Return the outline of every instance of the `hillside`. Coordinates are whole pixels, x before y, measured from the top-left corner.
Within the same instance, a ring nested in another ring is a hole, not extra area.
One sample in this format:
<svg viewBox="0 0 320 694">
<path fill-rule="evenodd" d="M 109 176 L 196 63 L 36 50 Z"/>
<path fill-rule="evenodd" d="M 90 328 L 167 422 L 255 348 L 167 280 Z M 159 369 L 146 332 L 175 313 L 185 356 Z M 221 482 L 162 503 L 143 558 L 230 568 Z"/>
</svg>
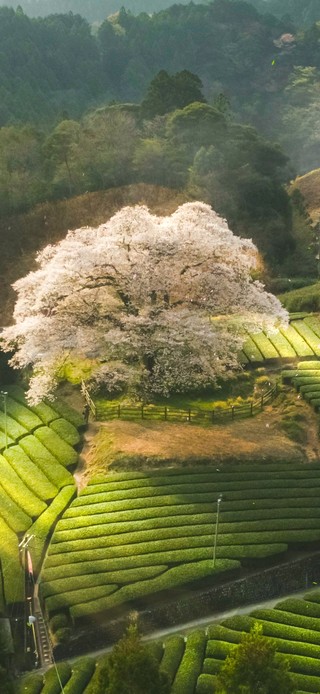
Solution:
<svg viewBox="0 0 320 694">
<path fill-rule="evenodd" d="M 304 198 L 309 215 L 314 222 L 318 222 L 320 219 L 320 167 L 302 176 L 297 177 L 293 183 L 291 190 L 294 191 L 296 188 L 300 191 Z"/>
</svg>

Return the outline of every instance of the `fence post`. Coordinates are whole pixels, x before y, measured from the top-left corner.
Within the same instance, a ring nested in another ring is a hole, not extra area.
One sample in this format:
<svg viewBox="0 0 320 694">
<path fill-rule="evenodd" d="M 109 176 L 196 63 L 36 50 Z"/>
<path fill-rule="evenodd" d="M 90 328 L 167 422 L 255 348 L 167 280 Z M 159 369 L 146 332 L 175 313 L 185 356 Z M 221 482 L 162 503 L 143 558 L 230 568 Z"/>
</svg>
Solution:
<svg viewBox="0 0 320 694">
<path fill-rule="evenodd" d="M 165 406 L 164 409 L 164 418 L 166 422 L 167 420 L 167 406 Z"/>
<path fill-rule="evenodd" d="M 215 410 L 213 409 L 211 414 L 212 422 L 213 424 L 215 415 Z"/>
<path fill-rule="evenodd" d="M 250 415 L 253 416 L 253 403 L 251 400 L 250 411 Z"/>
<path fill-rule="evenodd" d="M 142 404 L 141 409 L 141 419 L 144 419 L 144 407 Z"/>
<path fill-rule="evenodd" d="M 232 415 L 232 419 L 234 419 L 235 414 L 234 409 L 235 411 L 235 408 L 232 404 L 231 409 Z"/>
<path fill-rule="evenodd" d="M 191 419 L 191 410 L 189 407 L 188 414 L 188 420 L 190 423 Z"/>
<path fill-rule="evenodd" d="M 264 403 L 264 397 L 262 394 L 261 399 L 261 410 L 263 409 Z"/>
<path fill-rule="evenodd" d="M 118 406 L 118 411 L 117 415 L 118 413 L 118 418 L 120 418 L 121 412 L 121 408 L 119 403 Z"/>
</svg>

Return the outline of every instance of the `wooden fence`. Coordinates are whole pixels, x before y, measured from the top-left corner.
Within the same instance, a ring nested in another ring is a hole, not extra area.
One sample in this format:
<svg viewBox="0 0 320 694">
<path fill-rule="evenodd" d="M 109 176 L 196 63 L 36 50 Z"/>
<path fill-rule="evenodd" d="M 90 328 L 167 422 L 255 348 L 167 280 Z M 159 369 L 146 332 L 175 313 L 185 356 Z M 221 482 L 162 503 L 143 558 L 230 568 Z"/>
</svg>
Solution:
<svg viewBox="0 0 320 694">
<path fill-rule="evenodd" d="M 199 423 L 210 423 L 212 424 L 243 417 L 250 417 L 263 410 L 264 406 L 271 402 L 276 396 L 279 388 L 275 385 L 258 399 L 242 405 L 235 405 L 225 408 L 215 408 L 210 410 L 189 408 L 187 409 L 181 409 L 169 406 L 155 406 L 151 405 L 129 406 L 118 404 L 113 406 L 106 402 L 105 406 L 100 404 L 96 406 L 95 418 L 100 421 L 113 420 L 113 419 L 134 420 L 140 419 L 145 420 L 180 421 L 185 421 Z"/>
</svg>

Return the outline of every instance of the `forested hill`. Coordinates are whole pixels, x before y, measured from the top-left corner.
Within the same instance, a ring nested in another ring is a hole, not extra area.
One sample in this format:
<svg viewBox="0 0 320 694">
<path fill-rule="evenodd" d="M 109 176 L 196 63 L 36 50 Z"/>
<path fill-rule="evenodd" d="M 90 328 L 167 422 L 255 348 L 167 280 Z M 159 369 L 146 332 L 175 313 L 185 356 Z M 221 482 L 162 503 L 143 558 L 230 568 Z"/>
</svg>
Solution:
<svg viewBox="0 0 320 694">
<path fill-rule="evenodd" d="M 311 25 L 315 22 L 320 20 L 320 4 L 319 0 L 246 0 L 261 12 L 266 12 L 271 13 L 280 19 L 285 16 L 290 17 L 294 24 L 298 27 Z"/>
<path fill-rule="evenodd" d="M 6 5 L 16 9 L 19 5 L 27 15 L 32 17 L 45 16 L 56 13 L 67 13 L 69 12 L 78 13 L 92 23 L 104 21 L 109 15 L 119 11 L 123 6 L 135 15 L 144 12 L 150 14 L 167 8 L 172 4 L 171 0 L 122 0 L 91 0 L 21 0 L 21 2 L 14 0 L 1 0 L 0 5 Z M 179 4 L 187 5 L 189 0 L 179 0 Z M 194 0 L 194 2 L 206 4 L 206 0 Z"/>
<path fill-rule="evenodd" d="M 122 0 L 76 0 L 20 0 L 10 0 L 6 2 L 2 0 L 0 5 L 14 6 L 15 10 L 20 4 L 26 14 L 32 17 L 45 16 L 55 13 L 79 13 L 91 23 L 102 22 L 111 14 L 120 10 L 122 6 L 135 15 L 145 12 L 149 14 L 168 8 L 172 4 L 171 0 Z M 319 0 L 247 0 L 261 12 L 269 12 L 280 18 L 286 15 L 290 17 L 296 26 L 309 26 L 316 21 L 320 20 L 320 5 Z M 208 4 L 211 0 L 192 0 L 197 4 Z M 179 4 L 187 5 L 190 0 L 179 0 Z"/>
</svg>

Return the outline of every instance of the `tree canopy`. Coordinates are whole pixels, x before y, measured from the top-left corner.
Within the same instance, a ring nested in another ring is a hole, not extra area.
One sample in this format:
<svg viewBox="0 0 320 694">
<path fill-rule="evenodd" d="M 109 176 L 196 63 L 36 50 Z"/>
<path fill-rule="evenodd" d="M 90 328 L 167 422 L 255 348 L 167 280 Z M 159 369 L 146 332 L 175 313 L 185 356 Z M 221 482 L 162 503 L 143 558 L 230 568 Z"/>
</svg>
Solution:
<svg viewBox="0 0 320 694">
<path fill-rule="evenodd" d="M 264 636 L 262 626 L 257 622 L 248 634 L 244 634 L 240 643 L 230 654 L 222 667 L 218 677 L 217 694 L 273 694 L 277 692 L 284 694 L 293 694 L 295 688 L 289 673 L 288 665 L 284 657 L 277 655 L 275 643 L 269 638 Z"/>
<path fill-rule="evenodd" d="M 110 394 L 126 391 L 146 400 L 157 394 L 165 395 L 205 387 L 216 383 L 218 378 L 227 378 L 239 367 L 237 353 L 242 343 L 241 333 L 244 327 L 263 326 L 268 329 L 278 320 L 285 320 L 286 314 L 275 297 L 265 292 L 262 284 L 252 279 L 251 273 L 259 268 L 260 259 L 257 250 L 251 241 L 234 236 L 223 219 L 204 203 L 197 202 L 183 204 L 169 217 L 157 217 L 141 206 L 123 208 L 108 222 L 95 229 L 84 228 L 69 232 L 66 238 L 55 246 L 49 246 L 38 254 L 39 269 L 15 283 L 18 296 L 14 314 L 15 325 L 2 332 L 4 349 L 17 349 L 12 364 L 18 367 L 32 366 L 34 370 L 29 396 L 33 403 L 52 393 L 58 380 L 64 376 L 65 365 L 71 360 L 92 360 L 91 378 L 94 387 L 104 387 Z M 229 318 L 236 314 L 242 317 L 235 325 Z"/>
</svg>

